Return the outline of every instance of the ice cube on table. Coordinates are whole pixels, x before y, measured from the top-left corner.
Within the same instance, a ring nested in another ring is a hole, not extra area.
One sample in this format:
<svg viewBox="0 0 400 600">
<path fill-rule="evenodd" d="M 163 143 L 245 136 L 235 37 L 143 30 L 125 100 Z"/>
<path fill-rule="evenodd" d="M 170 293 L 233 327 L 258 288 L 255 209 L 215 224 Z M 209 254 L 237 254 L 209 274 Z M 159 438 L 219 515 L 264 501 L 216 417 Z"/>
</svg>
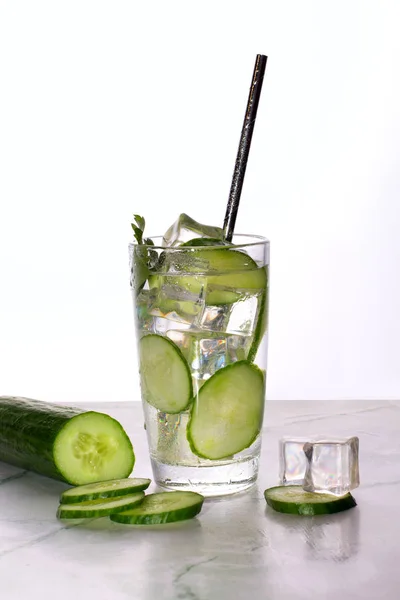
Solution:
<svg viewBox="0 0 400 600">
<path fill-rule="evenodd" d="M 340 439 L 329 438 L 321 436 L 315 439 L 305 438 L 284 438 L 280 440 L 280 480 L 282 484 L 301 485 L 305 491 L 320 493 L 329 493 L 339 497 L 359 486 L 359 437 Z"/>
<path fill-rule="evenodd" d="M 197 222 L 186 214 L 182 213 L 174 223 L 169 228 L 163 237 L 163 246 L 169 247 L 177 245 L 191 240 L 191 239 L 200 237 L 215 238 L 221 240 L 223 239 L 223 232 L 222 228 L 202 224 Z"/>
<path fill-rule="evenodd" d="M 307 459 L 303 449 L 304 444 L 308 442 L 309 438 L 284 438 L 279 441 L 279 472 L 280 482 L 284 485 L 302 485 L 304 480 L 307 464 Z"/>
<path fill-rule="evenodd" d="M 303 489 L 310 492 L 323 493 L 330 493 L 337 496 L 341 496 L 358 487 L 360 482 L 359 477 L 359 437 L 352 437 L 347 439 L 339 440 L 322 439 L 304 444 L 303 450 L 306 457 L 307 462 L 303 485 Z"/>
</svg>

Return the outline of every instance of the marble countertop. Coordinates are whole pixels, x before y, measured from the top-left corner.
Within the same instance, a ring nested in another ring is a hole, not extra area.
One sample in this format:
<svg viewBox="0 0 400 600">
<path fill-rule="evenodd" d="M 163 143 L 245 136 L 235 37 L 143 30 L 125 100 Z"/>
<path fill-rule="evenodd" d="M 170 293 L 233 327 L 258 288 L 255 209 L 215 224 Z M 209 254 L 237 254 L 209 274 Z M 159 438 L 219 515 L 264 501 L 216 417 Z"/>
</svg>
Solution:
<svg viewBox="0 0 400 600">
<path fill-rule="evenodd" d="M 59 494 L 66 486 L 59 482 L 0 463 L 0 598 L 6 600 L 65 600 L 220 600 L 229 599 L 308 600 L 312 598 L 358 600 L 398 600 L 400 584 L 400 402 L 293 402 L 267 402 L 260 475 L 258 484 L 245 493 L 229 497 L 207 500 L 199 517 L 191 521 L 155 528 L 124 527 L 103 519 L 77 526 L 66 525 L 55 518 Z M 267 507 L 263 495 L 264 488 L 277 483 L 278 465 L 278 439 L 283 435 L 359 435 L 361 486 L 353 492 L 359 506 L 349 511 L 327 517 L 309 518 L 278 514 Z M 122 422 L 134 445 L 137 459 L 133 476 L 151 476 L 140 403 L 110 404 L 89 405 L 108 413 Z"/>
</svg>

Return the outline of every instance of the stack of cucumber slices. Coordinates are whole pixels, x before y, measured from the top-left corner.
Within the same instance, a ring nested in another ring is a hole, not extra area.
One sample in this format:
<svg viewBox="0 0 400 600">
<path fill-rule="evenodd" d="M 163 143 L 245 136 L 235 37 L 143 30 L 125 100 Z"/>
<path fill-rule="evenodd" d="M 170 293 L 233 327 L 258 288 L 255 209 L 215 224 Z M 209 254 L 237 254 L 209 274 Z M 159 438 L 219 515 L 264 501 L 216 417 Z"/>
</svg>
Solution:
<svg viewBox="0 0 400 600">
<path fill-rule="evenodd" d="M 200 512 L 205 498 L 199 494 L 192 492 L 177 491 L 156 493 L 145 495 L 145 491 L 149 486 L 152 480 L 143 478 L 128 478 L 101 482 L 71 488 L 62 493 L 57 514 L 58 519 L 93 519 L 107 516 L 114 522 L 126 524 L 152 525 L 175 522 L 193 518 Z"/>
</svg>

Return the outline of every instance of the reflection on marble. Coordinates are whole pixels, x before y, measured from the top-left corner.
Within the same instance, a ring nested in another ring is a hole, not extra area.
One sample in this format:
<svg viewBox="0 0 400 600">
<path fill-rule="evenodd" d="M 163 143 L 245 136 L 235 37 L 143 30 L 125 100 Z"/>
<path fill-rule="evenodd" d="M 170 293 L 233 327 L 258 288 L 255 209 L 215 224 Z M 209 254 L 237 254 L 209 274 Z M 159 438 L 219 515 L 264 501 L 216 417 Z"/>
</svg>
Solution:
<svg viewBox="0 0 400 600">
<path fill-rule="evenodd" d="M 257 485 L 247 492 L 230 497 L 206 500 L 202 513 L 196 519 L 183 523 L 149 528 L 125 527 L 103 519 L 82 523 L 65 524 L 55 518 L 59 495 L 66 486 L 61 483 L 0 463 L 0 598 L 6 600 L 55 600 L 88 600 L 215 600 L 259 600 L 309 600 L 314 597 L 331 600 L 341 597 L 351 600 L 397 600 L 400 580 L 400 530 L 398 515 L 400 500 L 400 402 L 363 402 L 271 402 L 267 403 L 260 476 Z M 263 489 L 278 482 L 278 439 L 283 436 L 308 436 L 322 432 L 328 435 L 359 435 L 361 486 L 353 492 L 359 506 L 346 512 L 329 516 L 309 518 L 275 513 L 264 502 Z M 137 404 L 104 404 L 91 407 L 111 414 L 121 421 L 133 441 L 137 457 L 134 475 L 147 477 L 150 472 L 141 407 Z"/>
</svg>

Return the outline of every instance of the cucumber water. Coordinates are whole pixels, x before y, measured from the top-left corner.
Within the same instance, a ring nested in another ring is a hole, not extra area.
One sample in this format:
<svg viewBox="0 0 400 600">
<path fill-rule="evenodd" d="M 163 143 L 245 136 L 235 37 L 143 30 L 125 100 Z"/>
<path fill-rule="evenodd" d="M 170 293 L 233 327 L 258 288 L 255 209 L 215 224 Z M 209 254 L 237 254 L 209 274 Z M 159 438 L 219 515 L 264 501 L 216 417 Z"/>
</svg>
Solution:
<svg viewBox="0 0 400 600">
<path fill-rule="evenodd" d="M 263 417 L 266 374 L 266 343 L 268 303 L 268 245 L 257 238 L 248 246 L 229 244 L 214 236 L 200 238 L 193 235 L 186 243 L 169 248 L 156 248 L 158 260 L 135 303 L 141 387 L 146 429 L 154 478 L 157 484 L 170 489 L 193 490 L 206 495 L 218 495 L 245 489 L 254 482 L 257 475 Z"/>
</svg>

